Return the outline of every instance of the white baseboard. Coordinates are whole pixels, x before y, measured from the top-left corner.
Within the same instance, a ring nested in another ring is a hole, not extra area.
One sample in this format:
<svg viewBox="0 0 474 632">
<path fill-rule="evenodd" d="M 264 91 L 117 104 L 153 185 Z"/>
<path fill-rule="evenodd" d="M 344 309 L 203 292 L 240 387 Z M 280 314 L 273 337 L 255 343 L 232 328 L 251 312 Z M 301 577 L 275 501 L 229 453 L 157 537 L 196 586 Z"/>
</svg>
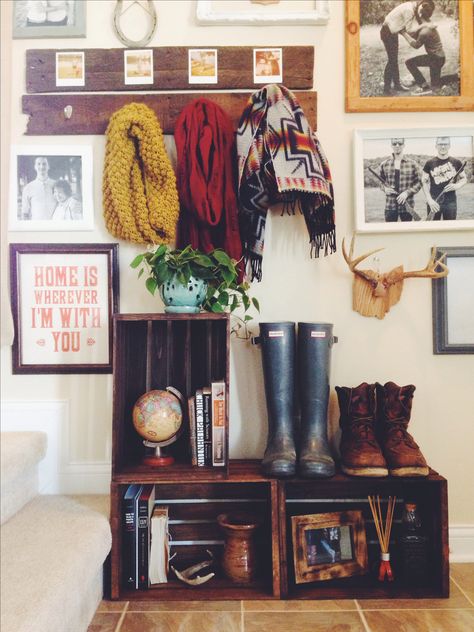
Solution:
<svg viewBox="0 0 474 632">
<path fill-rule="evenodd" d="M 466 563 L 470 562 L 474 562 L 474 525 L 453 525 L 449 527 L 449 540 L 450 562 L 457 563 L 462 562 Z"/>
</svg>

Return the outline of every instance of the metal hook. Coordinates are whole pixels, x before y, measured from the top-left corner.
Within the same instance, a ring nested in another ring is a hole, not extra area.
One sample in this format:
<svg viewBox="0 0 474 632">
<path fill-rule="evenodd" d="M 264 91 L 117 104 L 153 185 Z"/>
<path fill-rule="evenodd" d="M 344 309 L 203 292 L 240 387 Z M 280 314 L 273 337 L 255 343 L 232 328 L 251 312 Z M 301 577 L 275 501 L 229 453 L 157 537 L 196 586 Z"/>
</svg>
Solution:
<svg viewBox="0 0 474 632">
<path fill-rule="evenodd" d="M 69 120 L 72 117 L 73 109 L 72 105 L 68 105 L 64 107 L 64 115 L 65 119 Z"/>
</svg>

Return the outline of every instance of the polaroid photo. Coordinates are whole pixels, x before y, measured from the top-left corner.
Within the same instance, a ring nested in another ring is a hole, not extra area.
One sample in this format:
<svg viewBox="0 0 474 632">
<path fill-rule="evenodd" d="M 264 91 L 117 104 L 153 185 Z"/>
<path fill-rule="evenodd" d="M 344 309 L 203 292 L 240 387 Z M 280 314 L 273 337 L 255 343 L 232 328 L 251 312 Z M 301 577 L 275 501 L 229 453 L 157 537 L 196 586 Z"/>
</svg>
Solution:
<svg viewBox="0 0 474 632">
<path fill-rule="evenodd" d="M 124 50 L 124 83 L 127 85 L 153 84 L 153 50 Z"/>
<path fill-rule="evenodd" d="M 85 86 L 85 69 L 84 52 L 74 52 L 69 51 L 65 52 L 56 52 L 56 87 L 69 86 Z"/>
<path fill-rule="evenodd" d="M 218 84 L 217 59 L 217 49 L 188 49 L 188 80 L 190 84 Z"/>
<path fill-rule="evenodd" d="M 283 79 L 282 54 L 282 48 L 260 48 L 253 50 L 254 78 L 254 83 L 259 83 L 263 84 L 272 83 L 282 83 Z"/>
</svg>

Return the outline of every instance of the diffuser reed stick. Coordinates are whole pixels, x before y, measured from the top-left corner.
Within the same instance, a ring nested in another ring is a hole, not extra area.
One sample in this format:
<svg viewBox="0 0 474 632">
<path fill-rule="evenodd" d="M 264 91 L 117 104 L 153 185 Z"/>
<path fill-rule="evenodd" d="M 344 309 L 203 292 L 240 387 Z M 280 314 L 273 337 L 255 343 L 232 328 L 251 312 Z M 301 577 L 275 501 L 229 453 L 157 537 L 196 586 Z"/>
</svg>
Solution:
<svg viewBox="0 0 474 632">
<path fill-rule="evenodd" d="M 386 580 L 393 581 L 393 574 L 390 562 L 389 544 L 394 512 L 396 497 L 389 496 L 385 520 L 383 518 L 380 496 L 370 496 L 369 494 L 368 498 L 375 525 L 381 551 L 380 560 L 379 573 L 378 578 L 380 582 Z"/>
</svg>

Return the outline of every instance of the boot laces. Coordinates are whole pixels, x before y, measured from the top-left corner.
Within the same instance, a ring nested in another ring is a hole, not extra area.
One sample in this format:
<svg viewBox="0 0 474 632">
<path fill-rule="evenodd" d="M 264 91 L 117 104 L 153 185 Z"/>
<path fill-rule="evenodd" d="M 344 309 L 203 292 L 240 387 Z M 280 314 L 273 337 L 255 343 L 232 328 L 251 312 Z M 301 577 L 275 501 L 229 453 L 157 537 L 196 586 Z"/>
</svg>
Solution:
<svg viewBox="0 0 474 632">
<path fill-rule="evenodd" d="M 370 415 L 369 417 L 362 417 L 352 420 L 350 426 L 351 432 L 356 438 L 360 443 L 368 443 L 374 446 L 377 445 L 375 436 L 373 428 L 373 419 Z"/>
<path fill-rule="evenodd" d="M 390 419 L 387 423 L 388 427 L 387 432 L 390 442 L 394 444 L 394 445 L 398 445 L 403 442 L 410 447 L 416 448 L 417 446 L 413 439 L 407 430 L 407 423 L 406 419 L 402 418 L 398 418 L 394 419 Z"/>
</svg>

